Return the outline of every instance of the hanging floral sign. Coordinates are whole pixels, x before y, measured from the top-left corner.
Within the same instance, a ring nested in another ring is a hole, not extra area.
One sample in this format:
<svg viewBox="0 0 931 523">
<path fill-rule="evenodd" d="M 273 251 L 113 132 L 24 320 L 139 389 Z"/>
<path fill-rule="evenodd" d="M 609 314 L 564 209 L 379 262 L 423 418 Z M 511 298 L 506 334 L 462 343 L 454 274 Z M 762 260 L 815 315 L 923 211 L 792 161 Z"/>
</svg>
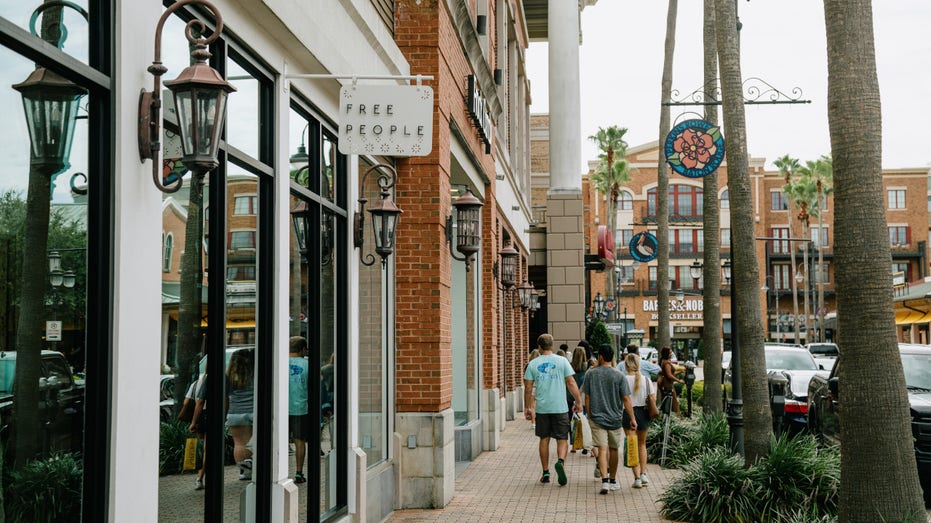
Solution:
<svg viewBox="0 0 931 523">
<path fill-rule="evenodd" d="M 664 152 L 667 162 L 673 171 L 690 178 L 700 178 L 708 175 L 718 168 L 723 161 L 725 152 L 724 139 L 719 128 L 706 121 L 698 119 L 683 121 L 676 125 L 667 135 L 664 146 Z"/>
</svg>

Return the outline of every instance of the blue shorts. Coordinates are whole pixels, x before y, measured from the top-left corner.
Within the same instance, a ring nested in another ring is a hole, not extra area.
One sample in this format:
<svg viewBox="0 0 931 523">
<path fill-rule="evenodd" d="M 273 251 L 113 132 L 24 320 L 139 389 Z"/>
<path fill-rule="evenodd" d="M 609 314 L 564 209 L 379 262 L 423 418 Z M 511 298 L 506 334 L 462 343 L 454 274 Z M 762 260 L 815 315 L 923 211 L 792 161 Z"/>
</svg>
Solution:
<svg viewBox="0 0 931 523">
<path fill-rule="evenodd" d="M 251 413 L 233 414 L 231 413 L 227 415 L 226 427 L 249 426 L 251 427 L 253 424 L 253 414 Z"/>
</svg>

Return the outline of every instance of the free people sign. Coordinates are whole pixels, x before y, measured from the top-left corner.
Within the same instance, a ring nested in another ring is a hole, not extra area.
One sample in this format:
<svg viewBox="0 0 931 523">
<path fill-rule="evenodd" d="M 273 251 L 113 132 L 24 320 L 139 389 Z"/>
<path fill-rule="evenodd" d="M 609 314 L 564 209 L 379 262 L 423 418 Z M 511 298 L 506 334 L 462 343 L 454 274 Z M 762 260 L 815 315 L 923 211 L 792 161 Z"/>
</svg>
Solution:
<svg viewBox="0 0 931 523">
<path fill-rule="evenodd" d="M 345 85 L 340 90 L 339 151 L 344 154 L 354 154 L 392 156 L 427 156 L 432 150 L 433 110 L 434 93 L 431 87 L 422 85 Z"/>
</svg>

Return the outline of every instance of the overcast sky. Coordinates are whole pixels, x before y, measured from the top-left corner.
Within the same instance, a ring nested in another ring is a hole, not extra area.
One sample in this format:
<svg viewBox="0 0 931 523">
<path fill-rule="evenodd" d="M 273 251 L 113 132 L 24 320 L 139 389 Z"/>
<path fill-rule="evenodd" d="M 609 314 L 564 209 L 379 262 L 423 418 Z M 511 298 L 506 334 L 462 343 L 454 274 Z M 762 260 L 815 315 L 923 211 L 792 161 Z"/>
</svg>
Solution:
<svg viewBox="0 0 931 523">
<path fill-rule="evenodd" d="M 748 154 L 766 159 L 766 169 L 772 169 L 774 159 L 786 153 L 805 162 L 831 151 L 827 117 L 827 67 L 823 2 L 811 0 L 739 1 L 739 16 L 743 26 L 741 32 L 741 64 L 743 78 L 759 77 L 788 95 L 797 87 L 811 104 L 791 105 L 755 105 L 746 107 Z M 602 0 L 582 12 L 581 91 L 582 168 L 597 157 L 597 150 L 587 138 L 600 128 L 615 125 L 628 128 L 627 140 L 631 147 L 659 139 L 659 109 L 667 1 L 623 2 L 619 0 Z M 877 66 L 882 100 L 883 168 L 931 167 L 931 147 L 925 128 L 931 116 L 931 0 L 873 0 Z M 702 2 L 698 0 L 679 1 L 672 87 L 685 96 L 702 85 Z M 547 44 L 533 43 L 527 57 L 532 93 L 532 113 L 548 113 L 547 66 Z M 671 107 L 671 119 L 686 111 L 702 112 L 702 107 Z"/>
</svg>

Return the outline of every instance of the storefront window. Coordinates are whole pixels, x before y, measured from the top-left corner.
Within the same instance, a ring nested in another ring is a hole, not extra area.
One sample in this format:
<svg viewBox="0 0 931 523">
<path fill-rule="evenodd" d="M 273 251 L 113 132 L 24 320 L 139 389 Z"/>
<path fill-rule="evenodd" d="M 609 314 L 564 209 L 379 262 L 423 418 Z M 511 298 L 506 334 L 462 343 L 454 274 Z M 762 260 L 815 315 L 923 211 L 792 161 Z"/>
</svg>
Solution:
<svg viewBox="0 0 931 523">
<path fill-rule="evenodd" d="M 327 125 L 316 117 L 306 104 L 295 102 L 289 118 L 289 144 L 292 151 L 290 172 L 292 196 L 290 206 L 292 236 L 290 272 L 290 314 L 291 334 L 307 342 L 306 359 L 296 361 L 302 369 L 305 361 L 308 378 L 306 391 L 298 386 L 288 394 L 306 394 L 306 424 L 292 418 L 289 430 L 296 454 L 289 461 L 289 472 L 299 481 L 306 481 L 308 487 L 300 489 L 301 520 L 326 519 L 345 511 L 347 502 L 347 453 L 338 451 L 348 447 L 347 373 L 346 369 L 347 353 L 347 265 L 344 256 L 349 213 L 339 205 L 337 196 L 346 192 L 346 158 L 338 154 L 335 135 Z"/>
<path fill-rule="evenodd" d="M 106 368 L 88 368 L 87 348 L 89 313 L 99 313 L 88 305 L 89 271 L 96 270 L 87 264 L 89 240 L 89 156 L 96 144 L 90 141 L 88 91 L 74 84 L 69 89 L 73 94 L 69 103 L 41 103 L 48 91 L 28 90 L 36 74 L 57 74 L 47 70 L 38 70 L 35 62 L 0 46 L 0 110 L 5 115 L 0 186 L 0 314 L 0 443 L 3 474 L 0 486 L 4 493 L 0 508 L 8 521 L 76 519 L 81 512 L 83 492 L 86 381 L 85 372 L 97 380 L 106 380 Z M 25 9 L 9 5 L 0 9 L 0 15 L 8 16 Z M 72 24 L 78 32 L 86 32 L 87 22 L 82 18 Z M 109 271 L 106 262 L 98 270 Z M 106 411 L 95 415 L 105 419 Z M 94 347 L 104 353 L 107 347 Z"/>
<path fill-rule="evenodd" d="M 392 294 L 386 288 L 391 268 L 390 264 L 387 271 L 382 269 L 378 256 L 372 265 L 359 264 L 359 420 L 359 440 L 356 444 L 366 453 L 368 468 L 372 467 L 387 459 L 390 393 L 388 387 L 391 365 L 389 339 L 385 332 L 388 302 L 386 298 Z M 377 182 L 377 172 L 373 172 L 367 177 L 365 186 L 360 189 L 370 202 L 376 201 L 380 194 Z M 363 257 L 372 252 L 374 247 L 374 232 L 368 215 L 365 222 Z M 359 169 L 360 177 L 370 168 L 372 164 L 360 160 Z"/>
</svg>

